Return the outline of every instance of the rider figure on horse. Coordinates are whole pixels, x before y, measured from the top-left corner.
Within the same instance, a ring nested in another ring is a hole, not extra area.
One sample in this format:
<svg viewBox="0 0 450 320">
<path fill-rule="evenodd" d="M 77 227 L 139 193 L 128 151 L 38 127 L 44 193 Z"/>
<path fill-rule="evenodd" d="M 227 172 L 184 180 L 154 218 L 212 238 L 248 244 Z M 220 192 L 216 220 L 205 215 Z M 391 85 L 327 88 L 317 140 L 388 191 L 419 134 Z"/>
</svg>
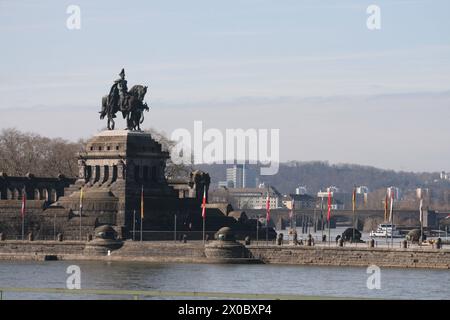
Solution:
<svg viewBox="0 0 450 320">
<path fill-rule="evenodd" d="M 108 121 L 108 125 L 107 126 L 109 130 L 113 130 L 115 125 L 114 118 L 116 118 L 116 113 L 120 111 L 122 112 L 123 118 L 127 120 L 127 129 L 132 130 L 140 130 L 140 124 L 144 121 L 143 111 L 147 111 L 150 109 L 143 100 L 148 88 L 147 86 L 139 85 L 133 86 L 128 92 L 127 82 L 125 79 L 125 71 L 123 68 L 119 75 L 119 79 L 115 80 L 110 90 L 109 94 L 102 97 L 102 108 L 100 112 L 100 119 L 107 117 Z"/>
<path fill-rule="evenodd" d="M 112 108 L 117 105 L 120 111 L 121 110 L 126 110 L 127 108 L 126 101 L 128 94 L 127 80 L 125 80 L 125 71 L 123 68 L 119 74 L 120 78 L 114 81 L 114 83 L 111 88 L 109 95 L 109 100 L 110 104 L 109 107 Z"/>
</svg>

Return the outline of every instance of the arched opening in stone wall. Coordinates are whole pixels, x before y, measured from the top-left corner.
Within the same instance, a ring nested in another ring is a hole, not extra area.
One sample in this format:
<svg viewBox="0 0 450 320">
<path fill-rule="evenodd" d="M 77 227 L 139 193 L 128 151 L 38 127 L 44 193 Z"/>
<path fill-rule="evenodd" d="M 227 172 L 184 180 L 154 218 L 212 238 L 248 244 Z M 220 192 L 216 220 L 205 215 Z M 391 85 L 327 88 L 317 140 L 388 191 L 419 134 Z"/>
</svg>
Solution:
<svg viewBox="0 0 450 320">
<path fill-rule="evenodd" d="M 34 200 L 40 200 L 41 198 L 41 194 L 39 190 L 40 189 L 35 189 L 34 192 Z"/>
<path fill-rule="evenodd" d="M 92 172 L 92 167 L 90 166 L 86 166 L 85 171 L 86 169 L 85 173 L 85 177 L 87 181 L 88 180 L 91 178 Z"/>
<path fill-rule="evenodd" d="M 102 182 L 106 182 L 109 178 L 109 167 L 110 166 L 106 165 L 104 167 L 104 177 Z"/>
<path fill-rule="evenodd" d="M 112 168 L 112 180 L 113 182 L 117 180 L 117 174 L 118 172 L 117 165 L 113 165 Z"/>
<path fill-rule="evenodd" d="M 94 183 L 98 181 L 100 177 L 100 166 L 98 165 L 97 164 L 94 168 L 94 179 L 93 181 Z"/>
</svg>

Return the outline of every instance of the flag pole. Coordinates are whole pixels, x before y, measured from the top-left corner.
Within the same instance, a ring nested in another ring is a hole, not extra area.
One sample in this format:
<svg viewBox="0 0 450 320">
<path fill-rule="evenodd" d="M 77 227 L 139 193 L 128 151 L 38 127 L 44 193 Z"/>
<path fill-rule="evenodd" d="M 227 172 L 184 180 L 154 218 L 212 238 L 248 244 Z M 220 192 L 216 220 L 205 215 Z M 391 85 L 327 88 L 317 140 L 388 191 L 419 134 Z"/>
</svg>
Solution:
<svg viewBox="0 0 450 320">
<path fill-rule="evenodd" d="M 205 183 L 204 188 L 202 203 L 202 216 L 203 230 L 202 232 L 203 244 L 205 244 L 205 229 L 206 211 L 206 185 Z"/>
<path fill-rule="evenodd" d="M 256 240 L 258 246 L 259 244 L 259 215 L 257 216 L 256 225 Z"/>
<path fill-rule="evenodd" d="M 141 186 L 141 213 L 140 230 L 140 240 L 142 243 L 143 239 L 143 229 L 144 211 L 144 194 L 143 183 Z"/>
<path fill-rule="evenodd" d="M 22 191 L 22 206 L 21 210 L 22 226 L 22 242 L 24 239 L 24 220 L 26 208 L 26 193 L 25 186 Z"/>
<path fill-rule="evenodd" d="M 53 240 L 57 241 L 56 240 L 56 210 L 54 214 L 54 219 L 53 232 L 54 238 Z"/>
<path fill-rule="evenodd" d="M 201 219 L 203 220 L 203 236 L 202 234 L 203 240 L 203 244 L 205 244 L 205 218 Z"/>
<path fill-rule="evenodd" d="M 268 245 L 268 231 L 270 216 L 270 203 L 269 190 L 269 186 L 268 184 L 267 191 L 266 208 L 266 245 Z"/>
<path fill-rule="evenodd" d="M 177 215 L 175 211 L 174 218 L 174 241 L 175 243 L 177 239 L 176 235 L 177 231 Z"/>
<path fill-rule="evenodd" d="M 329 247 L 331 244 L 331 223 L 329 222 L 331 222 L 329 219 L 328 224 L 328 237 Z"/>
<path fill-rule="evenodd" d="M 394 212 L 393 208 L 394 200 L 394 194 L 392 190 L 391 192 L 391 220 L 390 218 L 391 222 L 391 246 L 393 249 L 393 230 L 394 232 L 393 228 L 394 216 L 393 218 Z"/>
<path fill-rule="evenodd" d="M 353 208 L 352 206 L 353 212 L 353 217 L 352 238 L 352 242 L 354 242 L 355 238 L 355 224 L 356 216 L 355 218 L 356 208 L 356 187 L 355 189 L 354 187 L 352 196 Z"/>
<path fill-rule="evenodd" d="M 83 187 L 81 187 L 80 194 L 80 202 L 79 207 L 80 205 L 79 216 L 80 220 L 79 225 L 79 238 L 81 242 L 82 240 L 82 219 L 83 201 Z"/>
<path fill-rule="evenodd" d="M 141 215 L 140 232 L 140 240 L 142 243 L 143 239 L 143 218 Z"/>
<path fill-rule="evenodd" d="M 388 220 L 387 218 L 388 204 L 388 196 L 386 192 L 385 199 L 385 207 L 384 222 L 385 226 L 388 225 L 387 224 Z M 385 228 L 385 238 L 386 244 L 388 244 L 387 229 L 387 227 L 386 226 Z"/>
<path fill-rule="evenodd" d="M 321 234 L 323 240 L 324 229 L 323 231 L 324 227 L 323 211 L 323 197 L 321 197 L 321 204 L 320 202 L 321 209 L 320 207 L 321 211 Z"/>
<path fill-rule="evenodd" d="M 134 242 L 135 240 L 135 232 L 136 216 L 136 211 L 134 208 L 133 213 L 133 234 L 132 238 Z"/>
<path fill-rule="evenodd" d="M 332 202 L 331 197 L 331 191 L 329 188 L 328 195 L 328 211 L 327 215 L 328 225 L 328 238 L 329 246 L 331 246 L 331 206 Z"/>
<path fill-rule="evenodd" d="M 266 245 L 268 245 L 268 222 L 266 218 Z"/>
<path fill-rule="evenodd" d="M 421 197 L 420 202 L 420 225 L 421 229 L 420 238 L 419 244 L 422 245 L 423 237 L 423 200 Z"/>
</svg>

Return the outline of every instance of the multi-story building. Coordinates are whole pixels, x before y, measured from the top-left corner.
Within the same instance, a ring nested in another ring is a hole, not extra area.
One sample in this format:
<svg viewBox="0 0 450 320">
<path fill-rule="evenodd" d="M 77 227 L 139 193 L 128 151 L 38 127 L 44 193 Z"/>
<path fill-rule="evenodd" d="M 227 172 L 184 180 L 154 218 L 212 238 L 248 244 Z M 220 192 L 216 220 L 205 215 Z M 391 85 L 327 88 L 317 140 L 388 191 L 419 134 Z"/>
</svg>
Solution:
<svg viewBox="0 0 450 320">
<path fill-rule="evenodd" d="M 232 186 L 232 188 L 256 188 L 256 170 L 246 164 L 236 164 L 232 167 L 226 169 L 226 183 L 221 182 L 223 186 L 228 186 L 228 187 Z"/>
<path fill-rule="evenodd" d="M 228 193 L 229 197 L 238 209 L 266 209 L 267 193 L 269 196 L 269 200 L 270 208 L 273 209 L 282 207 L 282 196 L 275 187 L 271 187 L 267 188 L 236 188 L 228 189 Z"/>
<path fill-rule="evenodd" d="M 313 196 L 305 194 L 291 194 L 284 196 L 282 202 L 284 207 L 289 208 L 287 209 L 292 209 L 292 204 L 294 204 L 295 208 L 298 209 L 313 209 L 316 205 L 317 199 Z"/>
<path fill-rule="evenodd" d="M 343 192 L 337 187 L 332 186 L 323 191 L 319 191 L 317 194 L 318 202 L 317 206 L 320 208 L 321 203 L 325 209 L 328 204 L 328 196 L 330 192 L 332 200 L 331 206 L 333 210 L 347 210 L 352 209 L 353 203 L 353 197 L 352 192 Z M 362 208 L 367 199 L 366 198 L 367 193 L 360 193 L 356 192 L 356 208 Z"/>
</svg>

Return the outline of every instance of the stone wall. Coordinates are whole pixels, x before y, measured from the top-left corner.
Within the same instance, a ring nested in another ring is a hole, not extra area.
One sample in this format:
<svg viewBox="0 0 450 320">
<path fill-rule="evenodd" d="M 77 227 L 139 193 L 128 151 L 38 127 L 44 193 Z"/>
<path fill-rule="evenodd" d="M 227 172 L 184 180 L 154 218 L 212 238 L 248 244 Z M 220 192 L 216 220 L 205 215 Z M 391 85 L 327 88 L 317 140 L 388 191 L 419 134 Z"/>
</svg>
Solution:
<svg viewBox="0 0 450 320">
<path fill-rule="evenodd" d="M 259 246 L 249 245 L 245 251 L 249 262 L 258 259 L 263 263 L 274 264 L 335 266 L 351 266 L 366 267 L 370 265 L 376 265 L 380 267 L 415 268 L 442 269 L 450 269 L 450 249 L 403 249 L 332 247 L 284 246 Z M 194 241 L 186 243 L 180 243 L 157 241 L 146 242 L 132 241 L 125 241 L 119 249 L 111 251 L 111 255 L 86 255 L 85 247 L 86 243 L 71 241 L 58 242 L 54 241 L 0 241 L 0 260 L 43 260 L 45 256 L 54 256 L 58 259 L 65 260 L 104 260 L 127 261 L 141 261 L 163 263 L 185 262 L 190 263 L 223 263 L 221 257 L 206 257 L 204 244 L 200 241 Z"/>
<path fill-rule="evenodd" d="M 0 172 L 0 200 L 22 200 L 22 193 L 25 192 L 27 200 L 43 200 L 51 203 L 55 201 L 64 194 L 64 188 L 68 187 L 72 183 L 76 180 L 72 178 L 67 178 L 61 175 L 57 178 L 45 177 L 36 177 L 32 174 L 28 174 L 24 177 L 19 177 L 9 176 L 2 172 Z"/>
<path fill-rule="evenodd" d="M 265 263 L 284 264 L 311 265 L 336 266 L 359 266 L 366 267 L 370 265 L 376 265 L 380 267 L 421 268 L 450 269 L 450 250 L 424 249 L 393 249 L 381 248 L 317 247 L 309 247 L 305 246 L 291 247 L 263 246 L 248 246 L 247 248 L 252 257 L 260 259 Z"/>
<path fill-rule="evenodd" d="M 82 255 L 85 247 L 84 243 L 72 241 L 65 241 L 61 242 L 55 241 L 9 241 L 0 241 L 0 260 L 44 260 L 49 256 L 59 257 L 62 255 Z"/>
<path fill-rule="evenodd" d="M 111 257 L 119 258 L 126 260 L 151 260 L 161 262 L 174 262 L 178 261 L 189 262 L 202 262 L 206 258 L 202 242 L 182 243 L 166 242 L 158 241 L 152 242 L 126 241 L 120 249 L 113 252 Z"/>
</svg>

